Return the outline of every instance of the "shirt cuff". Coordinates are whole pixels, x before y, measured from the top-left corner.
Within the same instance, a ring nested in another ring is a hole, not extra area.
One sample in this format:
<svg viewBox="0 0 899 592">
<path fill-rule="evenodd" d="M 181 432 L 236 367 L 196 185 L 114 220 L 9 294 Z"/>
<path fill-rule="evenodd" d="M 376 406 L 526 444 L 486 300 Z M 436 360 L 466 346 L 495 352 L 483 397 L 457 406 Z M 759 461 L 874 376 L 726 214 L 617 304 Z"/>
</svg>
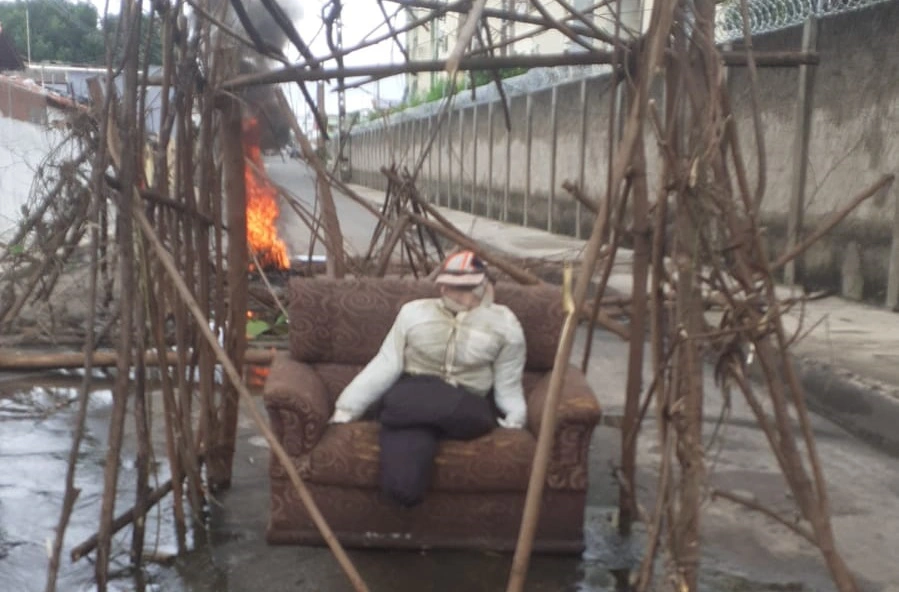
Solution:
<svg viewBox="0 0 899 592">
<path fill-rule="evenodd" d="M 344 409 L 337 409 L 332 416 L 328 422 L 337 424 L 342 423 L 347 423 L 354 420 L 355 418 L 352 413 Z"/>
<path fill-rule="evenodd" d="M 523 422 L 513 420 L 506 418 L 497 418 L 497 421 L 500 426 L 505 428 L 520 429 L 524 427 Z"/>
</svg>

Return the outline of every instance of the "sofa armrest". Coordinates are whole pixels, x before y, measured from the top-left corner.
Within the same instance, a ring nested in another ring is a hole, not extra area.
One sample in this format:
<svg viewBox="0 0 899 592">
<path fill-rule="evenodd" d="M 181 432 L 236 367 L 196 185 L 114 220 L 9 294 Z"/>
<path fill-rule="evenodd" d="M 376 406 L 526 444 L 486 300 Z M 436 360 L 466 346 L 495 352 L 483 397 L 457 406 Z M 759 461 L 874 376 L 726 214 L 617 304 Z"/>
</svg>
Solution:
<svg viewBox="0 0 899 592">
<path fill-rule="evenodd" d="M 574 490 L 585 490 L 587 486 L 587 471 L 590 443 L 594 429 L 601 417 L 601 409 L 593 391 L 587 382 L 584 374 L 574 366 L 570 365 L 565 368 L 564 380 L 558 402 L 556 428 L 552 453 L 547 475 L 547 486 L 553 489 Z M 547 372 L 526 395 L 528 408 L 527 413 L 527 428 L 535 438 L 539 437 L 544 405 L 549 391 L 551 372 Z"/>
<path fill-rule="evenodd" d="M 573 423 L 596 425 L 601 418 L 601 411 L 597 400 L 583 373 L 573 365 L 568 365 L 565 370 L 563 385 L 558 401 L 557 414 L 557 425 L 561 426 Z M 547 372 L 533 387 L 526 395 L 527 403 L 527 427 L 536 437 L 539 433 L 542 420 L 544 404 L 548 395 L 552 372 Z"/>
<path fill-rule="evenodd" d="M 274 433 L 288 454 L 292 456 L 299 456 L 310 451 L 318 442 L 327 427 L 327 423 L 333 411 L 333 403 L 321 378 L 311 365 L 294 360 L 286 353 L 281 353 L 274 358 L 264 389 L 264 401 Z"/>
</svg>

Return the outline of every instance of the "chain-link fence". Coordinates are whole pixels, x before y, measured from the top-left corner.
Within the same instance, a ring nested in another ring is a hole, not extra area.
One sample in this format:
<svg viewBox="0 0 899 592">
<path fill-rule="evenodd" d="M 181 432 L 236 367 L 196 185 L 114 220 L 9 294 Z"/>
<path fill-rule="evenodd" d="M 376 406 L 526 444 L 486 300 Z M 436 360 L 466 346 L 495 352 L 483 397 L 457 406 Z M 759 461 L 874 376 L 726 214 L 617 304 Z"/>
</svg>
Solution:
<svg viewBox="0 0 899 592">
<path fill-rule="evenodd" d="M 750 31 L 755 35 L 777 30 L 800 24 L 812 15 L 823 16 L 856 10 L 890 0 L 747 0 Z M 743 38 L 743 25 L 740 0 L 728 0 L 718 7 L 716 37 L 720 43 Z"/>
</svg>

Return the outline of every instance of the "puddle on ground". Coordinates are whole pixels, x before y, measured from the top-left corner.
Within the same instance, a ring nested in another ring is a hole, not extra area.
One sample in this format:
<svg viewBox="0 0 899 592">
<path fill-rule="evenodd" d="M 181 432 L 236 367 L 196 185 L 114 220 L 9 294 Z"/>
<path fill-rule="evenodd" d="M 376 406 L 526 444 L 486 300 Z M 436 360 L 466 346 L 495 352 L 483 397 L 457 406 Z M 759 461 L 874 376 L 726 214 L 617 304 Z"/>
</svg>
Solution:
<svg viewBox="0 0 899 592">
<path fill-rule="evenodd" d="M 212 502 L 208 537 L 185 555 L 169 560 L 176 552 L 170 495 L 148 515 L 146 553 L 161 560 L 147 564 L 141 574 L 134 574 L 127 566 L 131 532 L 127 527 L 114 537 L 111 591 L 190 592 L 311 591 L 336 592 L 352 589 L 327 549 L 304 547 L 273 547 L 263 541 L 268 506 L 267 479 L 268 449 L 254 427 L 242 419 L 236 456 L 234 487 Z M 74 374 L 12 381 L 0 374 L 0 521 L 0 591 L 33 592 L 44 591 L 48 552 L 59 518 L 67 464 L 76 417 L 81 378 Z M 504 589 L 512 557 L 489 553 L 350 551 L 350 556 L 373 592 L 468 591 L 491 592 Z M 57 589 L 61 592 L 92 592 L 95 588 L 90 557 L 73 564 L 68 558 L 71 549 L 95 533 L 99 517 L 109 418 L 112 406 L 111 383 L 97 382 L 90 396 L 84 436 L 75 483 L 81 489 L 67 532 Z M 580 557 L 534 556 L 526 589 L 536 591 L 604 592 L 614 589 L 613 570 L 634 565 L 640 554 L 640 536 L 630 543 L 620 541 L 614 532 L 613 510 L 607 505 L 590 505 L 585 526 L 587 551 Z M 134 441 L 126 435 L 119 481 L 117 515 L 134 504 Z M 151 398 L 152 430 L 157 458 L 155 484 L 168 478 L 160 400 Z M 771 588 L 712 577 L 708 590 L 762 591 Z M 608 494 L 591 494 L 591 499 L 608 498 Z M 133 434 L 133 423 L 129 420 L 128 432 Z"/>
<path fill-rule="evenodd" d="M 75 375 L 30 380 L 0 381 L 0 491 L 0 591 L 29 592 L 44 589 L 48 559 L 48 549 L 55 537 L 65 486 L 66 473 L 76 418 L 81 378 Z M 96 533 L 102 495 L 108 424 L 112 401 L 111 384 L 100 381 L 90 396 L 75 485 L 80 490 L 66 534 L 63 560 L 58 582 L 58 591 L 77 592 L 94 590 L 92 563 L 85 559 L 73 564 L 68 558 L 68 550 Z M 175 552 L 176 546 L 169 519 L 171 500 L 164 500 L 161 506 L 150 514 L 147 519 L 148 547 L 162 554 Z M 133 440 L 124 444 L 119 480 L 120 492 L 115 514 L 121 513 L 134 502 L 134 453 Z M 126 529 L 117 534 L 114 544 L 115 560 L 110 571 L 127 571 L 127 550 L 130 545 L 130 530 Z M 167 465 L 164 458 L 157 458 L 159 482 L 167 479 Z M 114 589 L 135 590 L 130 579 L 117 583 Z"/>
</svg>

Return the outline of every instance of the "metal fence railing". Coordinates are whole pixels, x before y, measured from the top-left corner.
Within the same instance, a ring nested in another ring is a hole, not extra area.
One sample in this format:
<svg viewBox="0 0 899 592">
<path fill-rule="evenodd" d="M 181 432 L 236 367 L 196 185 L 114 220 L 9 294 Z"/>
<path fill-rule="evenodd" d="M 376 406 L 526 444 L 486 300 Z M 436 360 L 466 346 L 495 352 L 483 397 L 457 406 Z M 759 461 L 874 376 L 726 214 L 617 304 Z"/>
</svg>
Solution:
<svg viewBox="0 0 899 592">
<path fill-rule="evenodd" d="M 809 17 L 814 15 L 819 17 L 851 11 L 882 3 L 891 0 L 747 0 L 750 29 L 753 35 L 761 34 L 801 24 Z M 725 42 L 743 38 L 743 25 L 741 15 L 740 0 L 727 0 L 718 7 L 716 18 L 716 37 L 718 42 Z"/>
</svg>

